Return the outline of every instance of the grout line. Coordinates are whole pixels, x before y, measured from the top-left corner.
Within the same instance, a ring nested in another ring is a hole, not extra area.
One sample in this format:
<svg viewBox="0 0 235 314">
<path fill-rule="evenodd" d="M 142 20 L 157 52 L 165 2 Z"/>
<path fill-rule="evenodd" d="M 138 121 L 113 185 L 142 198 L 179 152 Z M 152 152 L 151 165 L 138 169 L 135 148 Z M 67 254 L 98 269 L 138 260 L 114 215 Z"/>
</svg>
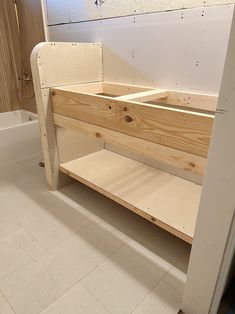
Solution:
<svg viewBox="0 0 235 314">
<path fill-rule="evenodd" d="M 19 231 L 24 228 L 23 226 L 19 226 L 16 230 L 12 231 L 9 233 L 4 235 L 3 233 L 3 236 L 0 236 L 0 241 L 5 238 L 9 236 L 11 236 L 15 233 Z M 1 203 L 0 205 L 1 206 Z M 0 209 L 1 211 L 1 208 Z"/>
<path fill-rule="evenodd" d="M 27 230 L 23 227 L 22 229 L 37 243 L 38 243 L 38 245 L 45 251 L 41 252 L 43 253 L 47 250 L 46 249 L 33 235 Z"/>
<path fill-rule="evenodd" d="M 133 309 L 130 313 L 133 313 L 144 301 L 151 293 L 166 277 L 169 273 L 174 267 L 173 265 L 172 265 L 159 281 L 157 281 L 154 285 L 146 294 L 142 299 Z"/>
<path fill-rule="evenodd" d="M 90 271 L 79 280 L 79 284 L 98 302 L 110 313 L 111 313 L 109 309 L 108 310 L 104 304 L 100 302 L 100 300 L 95 297 L 84 285 L 81 281 L 84 279 L 90 274 L 94 271 L 99 267 L 104 264 L 108 259 L 109 261 L 111 257 L 118 252 L 123 248 L 126 246 L 128 246 L 127 243 L 124 242 L 122 246 L 121 246 L 113 252 L 108 256 L 98 265 L 93 269 Z"/>
<path fill-rule="evenodd" d="M 164 281 L 164 280 L 173 268 L 177 267 L 176 266 L 180 261 L 183 257 L 187 255 L 187 252 L 186 254 L 182 254 L 172 266 L 171 264 L 171 266 L 161 279 L 153 286 L 143 298 L 134 308 L 131 312 L 132 314 L 144 301 L 152 292 L 159 284 L 160 286 L 160 283 Z"/>
<path fill-rule="evenodd" d="M 97 265 L 96 265 L 89 271 L 77 281 L 70 287 L 60 295 L 52 302 L 49 304 L 43 309 L 39 313 L 39 314 L 52 304 L 56 302 L 58 299 L 64 295 L 71 289 L 76 285 L 78 284 L 88 292 L 96 301 L 110 313 L 112 313 L 98 300 L 82 285 L 81 280 L 82 280 L 88 275 L 92 272 L 98 267 L 101 265 L 107 260 L 114 254 L 126 245 L 126 243 L 123 243 L 123 245 L 107 256 L 106 257 L 102 262 Z"/>
<path fill-rule="evenodd" d="M 115 254 L 125 246 L 127 246 L 127 243 L 126 243 L 122 241 L 123 243 L 122 245 L 110 254 L 107 256 L 106 257 L 101 263 L 97 265 L 91 270 L 86 274 L 79 279 L 79 283 L 80 282 L 85 278 L 92 272 L 97 268 L 101 266 L 103 264 Z"/>
<path fill-rule="evenodd" d="M 106 307 L 103 303 L 101 303 L 99 299 L 98 299 L 88 290 L 86 289 L 88 288 L 84 287 L 79 281 L 80 286 L 85 290 L 86 290 L 89 295 L 93 298 L 107 311 L 111 314 L 113 313 L 107 308 Z"/>
<path fill-rule="evenodd" d="M 6 301 L 7 303 L 10 307 L 14 313 L 16 313 L 13 307 L 8 300 L 3 292 L 1 288 L 0 287 L 0 292 L 3 296 L 3 297 Z"/>
<path fill-rule="evenodd" d="M 5 279 L 9 276 L 16 272 L 17 271 L 21 268 L 26 266 L 28 264 L 32 263 L 34 259 L 37 259 L 50 250 L 53 249 L 61 244 L 67 240 L 71 237 L 72 237 L 79 233 L 85 229 L 89 226 L 93 224 L 95 222 L 91 222 L 86 226 L 80 229 L 79 230 L 79 231 L 69 235 L 60 242 L 56 244 L 51 247 L 46 249 L 38 255 L 34 257 L 25 263 L 18 267 L 16 269 L 5 276 L 4 275 L 1 279 L 0 277 L 0 288 L 1 286 L 1 281 Z"/>
</svg>

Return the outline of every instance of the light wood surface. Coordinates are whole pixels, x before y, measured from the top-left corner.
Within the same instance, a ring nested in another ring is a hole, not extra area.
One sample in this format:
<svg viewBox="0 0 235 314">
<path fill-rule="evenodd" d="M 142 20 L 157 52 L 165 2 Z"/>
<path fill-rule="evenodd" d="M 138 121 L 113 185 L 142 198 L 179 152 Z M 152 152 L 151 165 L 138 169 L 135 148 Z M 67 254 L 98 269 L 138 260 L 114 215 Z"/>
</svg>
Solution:
<svg viewBox="0 0 235 314">
<path fill-rule="evenodd" d="M 72 85 L 61 86 L 60 89 L 60 90 L 71 91 L 82 92 L 86 93 L 90 93 L 94 94 L 103 93 L 103 86 L 102 82 L 94 82 L 90 83 L 84 83 Z"/>
<path fill-rule="evenodd" d="M 103 150 L 89 155 L 60 165 L 60 170 L 70 176 L 96 190 L 154 223 L 164 229 L 190 243 L 192 242 L 196 220 L 201 191 L 201 187 L 193 183 L 148 166 L 141 163 L 106 150 Z"/>
<path fill-rule="evenodd" d="M 158 88 L 152 89 L 152 87 L 146 87 L 135 85 L 124 84 L 107 82 L 97 82 L 93 83 L 82 83 L 77 85 L 73 85 L 61 86 L 60 89 L 69 91 L 73 91 L 96 94 L 100 93 L 112 95 L 117 97 L 122 100 L 136 100 L 144 102 L 150 101 L 153 103 L 170 106 L 193 109 L 203 112 L 207 111 L 214 114 L 216 110 L 218 100 L 218 96 L 214 95 L 195 93 L 189 92 L 160 89 Z M 163 94 L 164 97 L 159 99 L 159 93 L 166 91 L 167 95 Z M 155 92 L 157 96 L 154 97 Z M 144 98 L 140 98 L 142 95 Z"/>
<path fill-rule="evenodd" d="M 51 86 L 64 85 L 94 82 L 102 78 L 102 45 L 98 44 L 88 44 L 84 43 L 80 44 L 70 43 L 41 43 L 34 48 L 31 57 L 31 64 L 33 76 L 38 115 L 40 123 L 41 136 L 43 155 L 45 163 L 46 176 L 48 185 L 51 190 L 55 190 L 63 185 L 59 171 L 59 165 L 57 145 L 57 141 L 53 119 L 50 91 Z M 66 145 L 74 145 L 74 140 L 68 137 L 66 141 Z M 65 60 L 68 61 L 65 65 Z"/>
<path fill-rule="evenodd" d="M 57 148 L 58 156 L 59 163 L 63 163 L 78 158 L 82 157 L 100 150 L 104 148 L 104 143 L 102 138 L 92 137 L 87 136 L 87 134 L 79 133 L 75 131 L 70 128 L 66 128 L 60 127 L 56 125 L 55 130 Z"/>
<path fill-rule="evenodd" d="M 168 91 L 159 89 L 160 90 L 154 89 L 156 90 L 150 90 L 148 91 L 131 94 L 118 97 L 119 100 L 127 100 L 134 101 L 145 102 L 158 99 L 164 98 L 168 97 Z"/>
<path fill-rule="evenodd" d="M 98 139 L 103 140 L 107 145 L 107 143 L 121 147 L 142 155 L 164 163 L 164 164 L 173 166 L 177 168 L 191 172 L 203 176 L 206 163 L 206 159 L 202 157 L 190 154 L 174 149 L 144 140 L 97 126 L 95 125 L 60 115 L 54 113 L 54 124 L 63 128 L 73 130 L 82 133 L 87 134 L 92 137 Z M 67 150 L 74 149 L 71 147 L 70 149 L 67 144 Z M 79 137 L 79 133 L 77 133 L 77 137 Z M 57 143 L 58 146 L 58 140 Z"/>
<path fill-rule="evenodd" d="M 103 87 L 103 93 L 108 94 L 116 95 L 117 96 L 121 96 L 135 93 L 148 91 L 153 88 L 149 87 L 147 87 L 134 85 L 128 84 L 115 83 L 109 82 L 104 81 L 102 85 Z"/>
<path fill-rule="evenodd" d="M 169 91 L 168 93 L 168 97 L 164 98 L 159 101 L 158 102 L 162 104 L 170 104 L 181 107 L 195 109 L 204 111 L 215 112 L 217 107 L 218 100 L 218 96 L 216 95 L 209 95 L 196 93 L 182 92 L 173 91 Z"/>
<path fill-rule="evenodd" d="M 93 124 L 153 142 L 159 144 L 203 157 L 207 157 L 214 118 L 214 116 L 200 113 L 189 112 L 181 110 L 146 104 L 134 102 L 127 102 L 108 97 L 100 96 L 61 90 L 58 88 L 52 90 L 52 103 L 54 113 L 81 120 Z"/>
</svg>

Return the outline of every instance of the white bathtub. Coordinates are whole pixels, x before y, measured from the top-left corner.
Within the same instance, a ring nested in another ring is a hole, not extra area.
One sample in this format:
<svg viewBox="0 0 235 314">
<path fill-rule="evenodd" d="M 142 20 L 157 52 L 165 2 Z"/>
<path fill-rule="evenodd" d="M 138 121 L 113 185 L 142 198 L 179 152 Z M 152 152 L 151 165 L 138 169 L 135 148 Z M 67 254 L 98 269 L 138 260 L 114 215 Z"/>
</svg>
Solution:
<svg viewBox="0 0 235 314">
<path fill-rule="evenodd" d="M 37 115 L 27 111 L 23 110 L 19 110 L 11 112 L 4 113 L 0 113 L 0 166 L 6 164 L 7 164 L 38 155 L 40 160 L 41 154 L 41 148 L 39 126 Z"/>
</svg>

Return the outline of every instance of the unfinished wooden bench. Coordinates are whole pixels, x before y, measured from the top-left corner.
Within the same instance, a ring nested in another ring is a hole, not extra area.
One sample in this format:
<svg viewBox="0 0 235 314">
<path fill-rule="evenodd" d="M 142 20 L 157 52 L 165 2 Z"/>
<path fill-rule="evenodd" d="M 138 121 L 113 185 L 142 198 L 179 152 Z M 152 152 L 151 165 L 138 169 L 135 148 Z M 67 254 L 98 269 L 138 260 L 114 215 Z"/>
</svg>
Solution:
<svg viewBox="0 0 235 314">
<path fill-rule="evenodd" d="M 56 189 L 65 183 L 68 177 L 75 179 L 97 191 L 185 241 L 192 243 L 201 193 L 201 184 L 205 169 L 217 102 L 217 96 L 141 86 L 105 81 L 103 74 L 102 44 L 53 43 L 45 43 L 37 46 L 34 50 L 31 59 L 42 139 L 42 143 L 48 184 L 51 189 Z"/>
</svg>

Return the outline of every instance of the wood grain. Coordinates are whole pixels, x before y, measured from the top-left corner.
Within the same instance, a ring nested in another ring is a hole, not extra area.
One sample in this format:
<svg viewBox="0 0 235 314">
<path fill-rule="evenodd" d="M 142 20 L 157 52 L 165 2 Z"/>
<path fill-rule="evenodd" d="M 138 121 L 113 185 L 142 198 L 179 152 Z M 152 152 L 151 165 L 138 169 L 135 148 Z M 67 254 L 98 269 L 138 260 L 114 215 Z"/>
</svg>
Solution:
<svg viewBox="0 0 235 314">
<path fill-rule="evenodd" d="M 90 124 L 85 122 L 74 119 L 60 115 L 54 113 L 54 124 L 63 128 L 68 129 L 79 132 L 77 136 L 79 137 L 79 133 L 86 134 L 94 138 L 102 140 L 107 143 L 123 148 L 127 149 L 131 151 L 161 162 L 168 165 L 203 176 L 205 168 L 206 162 L 206 158 L 201 157 L 190 154 L 174 149 L 154 143 L 121 133 Z"/>
<path fill-rule="evenodd" d="M 134 212 L 187 242 L 192 243 L 201 191 L 201 187 L 189 181 L 185 180 L 148 166 L 141 163 L 106 150 L 103 150 L 86 156 L 60 165 L 60 170 L 66 174 L 103 194 L 121 204 Z"/>
<path fill-rule="evenodd" d="M 108 82 L 103 82 L 103 93 L 108 94 L 110 94 L 118 96 L 128 95 L 129 94 L 141 92 L 148 91 L 153 88 L 149 87 L 139 86 L 127 84 L 114 83 Z"/>
<path fill-rule="evenodd" d="M 180 107 L 195 109 L 203 111 L 215 112 L 217 107 L 218 97 L 217 95 L 210 95 L 194 93 L 182 92 L 173 91 L 169 91 L 168 93 L 168 97 L 157 101 L 159 102 L 157 103 L 173 105 Z"/>
<path fill-rule="evenodd" d="M 79 93 L 68 91 L 63 91 L 58 88 L 52 90 L 52 102 L 54 114 L 55 113 L 100 126 L 159 144 L 165 146 L 180 150 L 185 152 L 203 157 L 207 157 L 214 118 L 213 115 L 202 114 L 197 113 L 134 102 L 126 102 L 108 97 Z"/>
</svg>

